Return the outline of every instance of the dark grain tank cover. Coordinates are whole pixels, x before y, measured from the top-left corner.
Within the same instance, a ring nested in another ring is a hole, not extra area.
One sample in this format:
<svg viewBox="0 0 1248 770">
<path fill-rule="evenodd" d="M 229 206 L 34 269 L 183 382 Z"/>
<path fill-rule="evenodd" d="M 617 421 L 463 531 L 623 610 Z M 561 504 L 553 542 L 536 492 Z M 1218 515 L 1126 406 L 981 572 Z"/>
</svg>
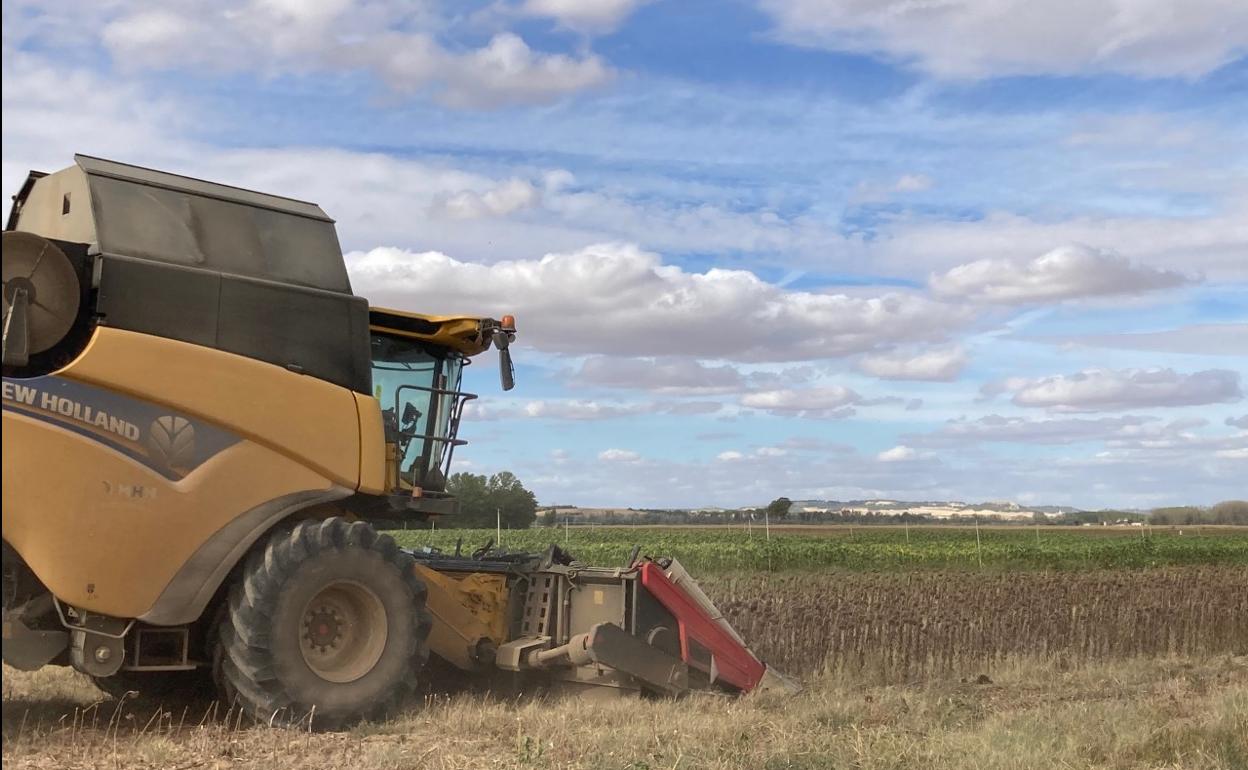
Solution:
<svg viewBox="0 0 1248 770">
<path fill-rule="evenodd" d="M 32 172 L 14 201 L 6 230 L 33 233 L 61 244 L 79 244 L 94 262 L 95 314 L 103 324 L 222 350 L 293 368 L 366 394 L 372 391 L 368 355 L 368 305 L 364 299 L 353 294 L 333 222 L 317 204 L 83 155 L 75 155 L 75 165 L 51 174 Z"/>
<path fill-rule="evenodd" d="M 74 157 L 88 178 L 100 252 L 167 262 L 337 292 L 352 293 L 333 222 L 318 205 L 86 156 Z"/>
</svg>

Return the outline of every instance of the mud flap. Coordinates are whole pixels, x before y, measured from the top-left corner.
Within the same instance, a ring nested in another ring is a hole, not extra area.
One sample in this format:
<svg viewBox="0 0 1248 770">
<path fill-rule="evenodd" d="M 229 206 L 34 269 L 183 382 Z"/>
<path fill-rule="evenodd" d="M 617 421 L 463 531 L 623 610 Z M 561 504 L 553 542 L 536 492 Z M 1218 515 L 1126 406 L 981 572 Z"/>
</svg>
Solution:
<svg viewBox="0 0 1248 770">
<path fill-rule="evenodd" d="M 69 647 L 69 633 L 62 629 L 46 630 L 29 628 L 19 616 L 6 610 L 3 616 L 3 657 L 4 663 L 18 670 L 29 671 L 36 670 L 49 663 Z"/>
</svg>

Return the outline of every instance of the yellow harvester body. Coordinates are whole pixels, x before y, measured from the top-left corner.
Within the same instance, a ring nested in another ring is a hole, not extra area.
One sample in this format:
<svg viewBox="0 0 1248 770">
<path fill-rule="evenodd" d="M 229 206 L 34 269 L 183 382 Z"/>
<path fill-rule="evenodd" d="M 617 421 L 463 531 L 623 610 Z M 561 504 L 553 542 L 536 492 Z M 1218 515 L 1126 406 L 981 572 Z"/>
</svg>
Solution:
<svg viewBox="0 0 1248 770">
<path fill-rule="evenodd" d="M 464 404 L 474 397 L 459 388 L 468 358 L 497 346 L 504 389 L 511 388 L 512 319 L 428 315 L 373 307 L 352 291 L 332 221 L 317 205 L 79 155 L 74 166 L 52 174 L 32 173 L 16 199 L 4 233 L 3 526 L 4 660 L 22 669 L 71 664 L 109 691 L 167 692 L 208 682 L 258 720 L 335 727 L 391 712 L 411 696 L 431 653 L 460 670 L 545 671 L 570 686 L 678 693 L 699 685 L 744 691 L 773 680 L 678 565 L 636 558 L 614 569 L 580 566 L 554 545 L 544 554 L 511 554 L 484 546 L 470 554 L 400 549 L 384 529 L 457 510 L 446 485 Z"/>
<path fill-rule="evenodd" d="M 99 327 L 83 352 L 56 375 L 4 382 L 3 536 L 61 601 L 103 614 L 167 624 L 193 622 L 241 554 L 274 523 L 294 511 L 332 504 L 356 492 L 382 494 L 385 472 L 379 401 L 333 384 L 238 355 L 135 332 Z"/>
</svg>

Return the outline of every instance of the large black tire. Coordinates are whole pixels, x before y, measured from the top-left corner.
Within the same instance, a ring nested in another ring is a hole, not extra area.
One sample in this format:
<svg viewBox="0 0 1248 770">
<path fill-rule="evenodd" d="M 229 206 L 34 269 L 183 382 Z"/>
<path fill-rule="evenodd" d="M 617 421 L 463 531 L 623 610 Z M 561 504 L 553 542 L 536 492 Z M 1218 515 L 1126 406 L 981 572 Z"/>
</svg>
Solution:
<svg viewBox="0 0 1248 770">
<path fill-rule="evenodd" d="M 381 719 L 409 701 L 429 654 L 426 642 L 432 619 L 425 607 L 426 587 L 415 575 L 412 557 L 399 549 L 391 537 L 378 534 L 369 524 L 336 518 L 301 522 L 290 531 L 279 531 L 248 559 L 240 579 L 231 587 L 228 612 L 220 626 L 220 672 L 224 696 L 260 722 L 336 730 L 362 720 Z"/>
</svg>

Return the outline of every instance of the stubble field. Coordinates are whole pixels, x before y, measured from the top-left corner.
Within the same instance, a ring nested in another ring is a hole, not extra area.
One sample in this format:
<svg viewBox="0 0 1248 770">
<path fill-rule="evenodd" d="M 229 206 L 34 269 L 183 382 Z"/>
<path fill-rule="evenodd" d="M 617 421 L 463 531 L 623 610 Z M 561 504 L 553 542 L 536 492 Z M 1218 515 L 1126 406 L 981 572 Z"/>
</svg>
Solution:
<svg viewBox="0 0 1248 770">
<path fill-rule="evenodd" d="M 4 669 L 4 763 L 6 767 L 158 768 L 295 767 L 424 768 L 530 767 L 545 768 L 1226 768 L 1248 768 L 1248 537 L 1232 532 L 1093 532 L 939 528 L 796 533 L 655 529 L 540 530 L 502 533 L 507 548 L 534 549 L 556 539 L 587 562 L 621 564 L 636 542 L 646 553 L 678 556 L 762 658 L 802 680 L 806 691 L 793 698 L 695 696 L 688 699 L 600 702 L 473 691 L 432 694 L 396 720 L 327 736 L 243 726 L 226 704 L 111 701 L 75 674 L 56 669 L 28 675 Z M 404 544 L 479 545 L 494 532 L 396 532 Z"/>
</svg>

